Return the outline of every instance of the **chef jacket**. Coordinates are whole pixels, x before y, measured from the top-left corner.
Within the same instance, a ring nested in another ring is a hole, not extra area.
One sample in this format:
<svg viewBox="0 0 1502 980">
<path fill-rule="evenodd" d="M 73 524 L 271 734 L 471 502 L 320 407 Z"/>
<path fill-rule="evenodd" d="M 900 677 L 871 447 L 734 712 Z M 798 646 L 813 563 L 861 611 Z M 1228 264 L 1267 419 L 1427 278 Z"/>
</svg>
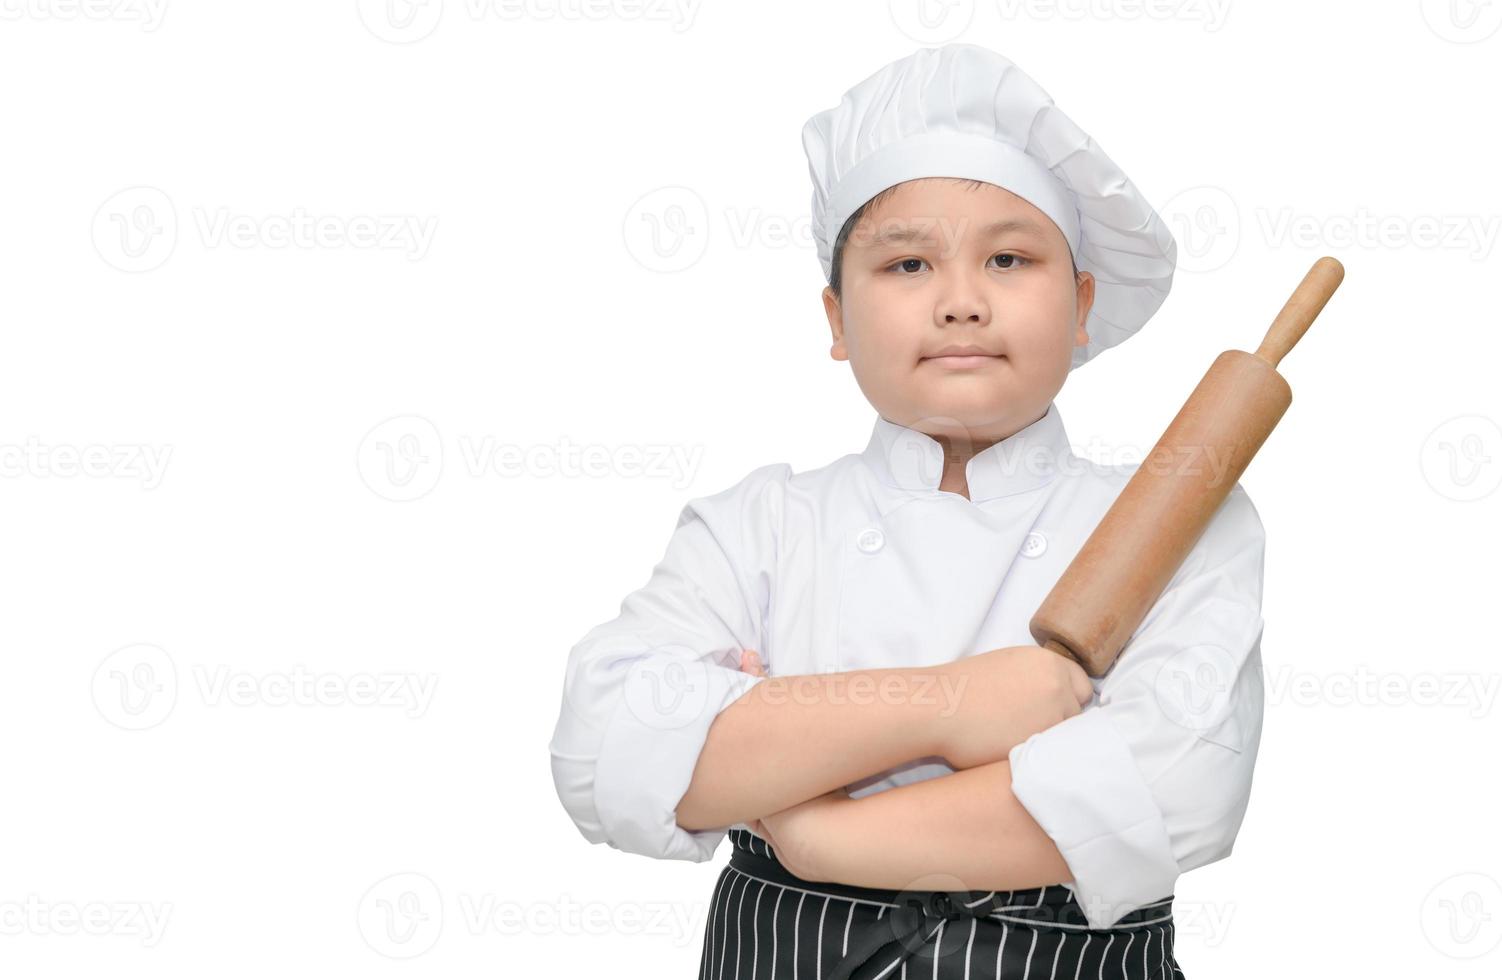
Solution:
<svg viewBox="0 0 1502 980">
<path fill-rule="evenodd" d="M 1032 644 L 1028 621 L 1139 465 L 1185 466 L 1189 458 L 1107 465 L 1073 453 L 1056 403 L 1039 419 L 966 461 L 968 496 L 939 490 L 943 449 L 933 437 L 878 416 L 865 449 L 803 473 L 781 463 L 759 467 L 724 491 L 688 501 L 648 582 L 623 600 L 618 617 L 592 628 L 569 652 L 561 712 L 549 746 L 556 791 L 585 839 L 647 856 L 705 862 L 730 828 L 690 831 L 677 826 L 675 814 L 715 716 L 762 679 L 737 670 L 742 649 L 756 649 L 772 676 L 929 666 L 1007 646 Z M 1080 713 L 1029 737 L 1009 752 L 1013 793 L 1060 850 L 1073 876 L 1070 887 L 1093 928 L 1105 928 L 1131 910 L 1171 895 L 1179 874 L 1229 855 L 1247 806 L 1263 716 L 1260 609 L 1264 547 L 1263 526 L 1246 491 L 1237 482 L 1173 577 Z M 847 786 L 853 798 L 950 773 L 942 758 L 915 759 Z"/>
</svg>

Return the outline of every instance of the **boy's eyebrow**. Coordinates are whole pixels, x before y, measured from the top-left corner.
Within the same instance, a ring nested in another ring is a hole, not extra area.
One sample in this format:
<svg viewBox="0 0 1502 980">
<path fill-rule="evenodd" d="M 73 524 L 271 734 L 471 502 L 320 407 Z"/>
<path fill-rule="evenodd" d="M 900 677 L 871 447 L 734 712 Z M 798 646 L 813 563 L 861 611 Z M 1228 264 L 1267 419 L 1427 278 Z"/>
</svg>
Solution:
<svg viewBox="0 0 1502 980">
<path fill-rule="evenodd" d="M 911 226 L 895 226 L 885 228 L 879 233 L 865 240 L 864 245 L 870 248 L 879 248 L 917 241 L 932 241 L 926 234 L 926 228 Z M 1045 231 L 1037 222 L 1024 218 L 1014 218 L 995 221 L 980 230 L 981 237 L 992 237 L 1009 232 L 1022 232 L 1042 239 L 1046 237 Z"/>
</svg>

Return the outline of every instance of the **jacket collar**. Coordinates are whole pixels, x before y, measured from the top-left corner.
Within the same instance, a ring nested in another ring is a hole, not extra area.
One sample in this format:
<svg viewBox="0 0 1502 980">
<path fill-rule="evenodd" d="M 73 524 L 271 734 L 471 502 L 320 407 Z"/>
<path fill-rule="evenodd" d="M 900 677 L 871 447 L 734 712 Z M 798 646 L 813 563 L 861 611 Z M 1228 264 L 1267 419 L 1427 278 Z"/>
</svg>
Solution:
<svg viewBox="0 0 1502 980">
<path fill-rule="evenodd" d="M 1051 482 L 1073 454 L 1058 408 L 1052 401 L 1044 416 L 973 456 L 966 464 L 966 478 L 970 500 L 977 502 L 1039 488 Z M 904 426 L 878 415 L 869 441 L 861 455 L 873 472 L 886 484 L 908 490 L 937 491 L 941 480 L 943 455 L 941 444 L 929 434 Z"/>
</svg>

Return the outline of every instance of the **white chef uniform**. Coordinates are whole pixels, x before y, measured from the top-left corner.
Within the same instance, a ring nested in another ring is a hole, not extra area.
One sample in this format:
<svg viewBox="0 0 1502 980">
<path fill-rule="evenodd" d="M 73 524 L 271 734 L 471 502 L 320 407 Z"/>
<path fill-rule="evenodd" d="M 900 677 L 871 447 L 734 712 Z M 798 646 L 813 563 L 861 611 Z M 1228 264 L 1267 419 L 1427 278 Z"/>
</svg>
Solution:
<svg viewBox="0 0 1502 980">
<path fill-rule="evenodd" d="M 649 582 L 624 600 L 618 617 L 589 631 L 570 652 L 563 703 L 550 749 L 558 795 L 586 839 L 652 857 L 707 861 L 730 829 L 690 832 L 676 826 L 675 813 L 715 716 L 760 680 L 736 670 L 742 649 L 756 649 L 773 675 L 939 664 L 997 648 L 1032 643 L 1027 622 L 1127 481 L 1134 466 L 1094 466 L 1072 452 L 1055 403 L 1041 418 L 968 461 L 968 497 L 939 490 L 942 450 L 932 437 L 877 416 L 867 448 L 801 474 L 782 463 L 757 468 L 726 491 L 689 501 Z M 1262 525 L 1244 490 L 1236 485 L 1081 714 L 1029 738 L 1010 752 L 1013 791 L 1062 852 L 1074 878 L 1067 884 L 1094 930 L 1170 896 L 1178 874 L 1228 855 L 1247 805 L 1262 719 L 1261 634 Z M 1095 299 L 1085 324 L 1090 342 L 1073 350 L 1071 370 L 1133 335 L 1159 308 L 1171 285 L 1176 256 L 1174 239 L 1149 202 L 1094 141 L 1009 59 L 978 45 L 952 44 L 915 51 L 854 85 L 836 106 L 809 118 L 801 133 L 813 184 L 813 231 L 822 270 L 829 277 L 838 234 L 863 202 L 894 184 L 931 175 L 978 179 L 1006 188 L 1036 206 L 1060 229 L 1079 268 L 1095 276 Z M 917 760 L 849 786 L 857 797 L 950 772 L 942 761 Z"/>
<path fill-rule="evenodd" d="M 716 714 L 761 680 L 736 670 L 741 650 L 755 649 L 773 676 L 937 664 L 1031 640 L 1027 623 L 1137 466 L 1093 464 L 1072 451 L 1056 402 L 1040 419 L 974 456 L 965 467 L 969 498 L 939 489 L 943 451 L 932 437 L 877 416 L 866 449 L 801 474 L 782 463 L 757 468 L 727 490 L 689 501 L 649 582 L 624 600 L 618 617 L 591 630 L 570 652 L 562 710 L 550 747 L 555 784 L 565 807 L 586 839 L 650 857 L 706 861 L 729 829 L 690 832 L 676 825 L 675 812 Z M 1095 929 L 1172 892 L 1179 874 L 1229 855 L 1246 808 L 1261 729 L 1263 694 L 1260 656 L 1263 529 L 1249 496 L 1237 483 L 1197 543 L 1081 713 L 1027 739 L 1010 752 L 1013 792 L 1058 846 L 1074 877 L 1068 884 Z M 849 786 L 857 797 L 953 771 L 940 761 L 915 761 Z"/>
</svg>

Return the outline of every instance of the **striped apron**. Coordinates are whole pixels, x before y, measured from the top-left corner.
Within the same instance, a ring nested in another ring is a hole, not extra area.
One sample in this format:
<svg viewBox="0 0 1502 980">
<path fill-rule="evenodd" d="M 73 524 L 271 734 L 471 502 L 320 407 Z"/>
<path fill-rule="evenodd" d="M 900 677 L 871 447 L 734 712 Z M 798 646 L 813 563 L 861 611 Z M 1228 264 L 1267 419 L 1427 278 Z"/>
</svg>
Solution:
<svg viewBox="0 0 1502 980">
<path fill-rule="evenodd" d="M 1173 954 L 1172 896 L 1133 911 L 1108 929 L 1090 929 L 1070 889 L 1060 884 L 1001 893 L 893 891 L 800 879 L 781 865 L 767 841 L 739 827 L 729 830 L 733 851 L 714 888 L 701 954 L 699 980 L 1079 980 L 1184 980 Z"/>
</svg>

